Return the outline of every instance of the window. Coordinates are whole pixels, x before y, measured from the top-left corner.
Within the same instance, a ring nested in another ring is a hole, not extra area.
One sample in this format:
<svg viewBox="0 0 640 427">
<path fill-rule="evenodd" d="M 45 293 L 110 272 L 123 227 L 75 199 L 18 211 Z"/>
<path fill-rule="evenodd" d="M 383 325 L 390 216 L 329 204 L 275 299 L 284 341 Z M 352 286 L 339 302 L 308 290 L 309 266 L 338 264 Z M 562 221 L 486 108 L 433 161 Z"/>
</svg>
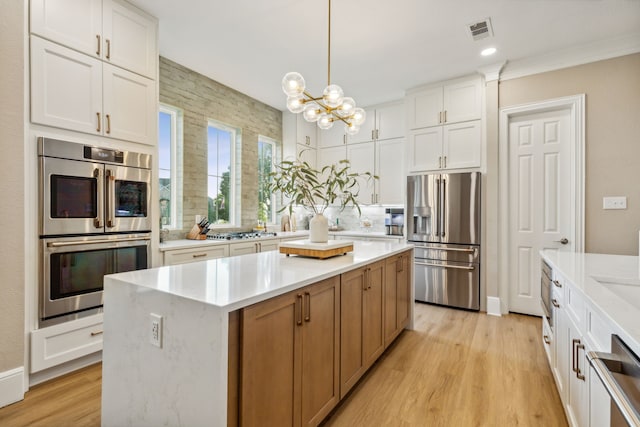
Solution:
<svg viewBox="0 0 640 427">
<path fill-rule="evenodd" d="M 235 179 L 234 154 L 236 135 L 236 130 L 220 123 L 209 120 L 208 129 L 208 184 L 207 188 L 208 202 L 208 218 L 210 223 L 217 224 L 233 225 L 235 217 Z"/>
<path fill-rule="evenodd" d="M 179 149 L 178 133 L 180 112 L 177 108 L 166 105 L 160 105 L 159 112 L 158 150 L 159 172 L 159 191 L 160 217 L 160 226 L 163 228 L 177 228 L 180 203 L 178 191 L 179 187 L 178 161 Z"/>
<path fill-rule="evenodd" d="M 274 164 L 276 149 L 275 141 L 260 135 L 258 142 L 258 220 L 267 223 L 276 223 L 275 195 L 269 188 L 271 181 L 270 173 L 274 170 Z"/>
</svg>

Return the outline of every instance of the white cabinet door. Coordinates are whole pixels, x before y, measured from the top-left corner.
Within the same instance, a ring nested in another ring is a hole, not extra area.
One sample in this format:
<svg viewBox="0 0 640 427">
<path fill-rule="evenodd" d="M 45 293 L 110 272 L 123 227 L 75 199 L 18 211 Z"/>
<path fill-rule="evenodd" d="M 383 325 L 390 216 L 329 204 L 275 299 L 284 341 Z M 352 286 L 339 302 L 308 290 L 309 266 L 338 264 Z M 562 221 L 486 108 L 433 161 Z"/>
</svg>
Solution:
<svg viewBox="0 0 640 427">
<path fill-rule="evenodd" d="M 31 35 L 31 122 L 94 134 L 102 134 L 102 62 L 98 59 L 94 58 Z"/>
<path fill-rule="evenodd" d="M 408 155 L 407 159 L 409 172 L 416 172 L 434 170 L 440 169 L 442 152 L 442 125 L 418 130 L 414 130 L 410 132 L 408 144 Z"/>
<path fill-rule="evenodd" d="M 442 160 L 443 161 L 442 168 L 447 169 L 472 168 L 480 166 L 481 160 L 481 126 L 480 121 L 473 121 L 464 123 L 444 126 Z"/>
<path fill-rule="evenodd" d="M 172 250 L 164 251 L 164 266 L 175 265 L 193 262 L 220 258 L 229 256 L 229 245 L 215 245 L 211 246 L 206 246 L 199 248 L 195 248 Z"/>
<path fill-rule="evenodd" d="M 401 138 L 378 141 L 376 143 L 376 173 L 379 178 L 377 181 L 377 202 L 383 204 L 404 204 L 404 185 L 405 175 L 404 171 L 405 145 L 405 140 Z"/>
<path fill-rule="evenodd" d="M 141 11 L 125 2 L 114 0 L 103 0 L 103 15 L 104 59 L 114 64 L 139 74 L 155 79 L 157 72 L 157 22 L 151 17 L 146 15 Z"/>
<path fill-rule="evenodd" d="M 611 398 L 598 376 L 590 365 L 589 368 L 589 421 L 591 427 L 610 426 L 611 406 Z"/>
<path fill-rule="evenodd" d="M 374 141 L 364 143 L 347 145 L 347 159 L 350 161 L 351 171 L 357 173 L 364 173 L 368 172 L 375 175 L 375 150 Z M 373 179 L 369 180 L 365 178 L 359 178 L 358 181 L 360 186 L 357 198 L 358 203 L 367 204 L 375 203 L 374 196 L 374 183 Z"/>
<path fill-rule="evenodd" d="M 371 141 L 375 139 L 376 119 L 376 110 L 372 108 L 368 109 L 365 109 L 366 116 L 365 121 L 360 127 L 359 133 L 350 137 L 349 142 L 353 143 L 357 143 Z M 343 128 L 345 126 L 339 125 Z"/>
<path fill-rule="evenodd" d="M 482 89 L 481 80 L 478 78 L 444 86 L 443 93 L 444 116 L 443 123 L 455 123 L 472 120 L 480 119 L 482 108 Z"/>
<path fill-rule="evenodd" d="M 296 114 L 295 118 L 296 134 L 296 143 L 304 145 L 314 148 L 318 147 L 317 146 L 317 134 L 318 130 L 317 123 L 307 122 L 301 114 Z"/>
<path fill-rule="evenodd" d="M 346 147 L 344 146 L 340 146 L 338 147 L 320 148 L 317 153 L 317 168 L 322 169 L 323 167 L 335 164 L 338 164 L 339 161 L 347 158 Z"/>
<path fill-rule="evenodd" d="M 332 128 L 327 130 L 319 130 L 318 143 L 318 147 L 321 148 L 341 146 L 345 145 L 347 141 L 347 137 L 344 130 L 344 124 L 341 122 L 335 122 Z"/>
<path fill-rule="evenodd" d="M 568 387 L 569 377 L 571 373 L 571 347 L 569 339 L 569 329 L 567 316 L 563 304 L 562 300 L 554 299 L 559 307 L 553 307 L 554 330 L 555 350 L 555 361 L 553 365 L 554 375 L 558 392 L 564 405 L 568 396 Z"/>
<path fill-rule="evenodd" d="M 257 242 L 239 242 L 237 243 L 231 243 L 229 246 L 229 256 L 234 256 L 247 254 L 258 253 L 258 246 Z"/>
<path fill-rule="evenodd" d="M 296 144 L 297 159 L 303 162 L 307 162 L 312 168 L 316 168 L 317 162 L 316 156 L 317 154 L 316 152 L 317 150 L 311 147 L 305 146 L 307 145 Z"/>
<path fill-rule="evenodd" d="M 569 378 L 568 389 L 567 410 L 571 425 L 580 426 L 589 426 L 589 410 L 588 406 L 589 402 L 588 376 L 589 372 L 589 363 L 586 357 L 586 350 L 582 336 L 578 329 L 568 317 L 569 340 L 572 370 Z"/>
<path fill-rule="evenodd" d="M 37 34 L 45 38 L 56 42 L 73 49 L 98 58 L 102 56 L 102 0 L 32 0 L 30 4 L 30 29 L 33 34 Z"/>
<path fill-rule="evenodd" d="M 104 63 L 103 68 L 103 82 L 104 88 L 103 109 L 105 117 L 104 125 L 106 134 L 110 137 L 143 143 L 154 144 L 152 137 L 156 124 L 157 108 L 154 81 L 114 66 Z"/>
<path fill-rule="evenodd" d="M 260 241 L 259 244 L 259 248 L 260 252 L 274 251 L 278 250 L 279 241 L 277 240 L 267 240 L 265 241 Z"/>
<path fill-rule="evenodd" d="M 376 127 L 377 131 L 376 135 L 376 139 L 381 140 L 404 137 L 405 135 L 405 113 L 404 106 L 402 103 L 380 106 L 376 108 Z"/>
<path fill-rule="evenodd" d="M 406 98 L 407 106 L 407 116 L 409 129 L 415 129 L 438 125 L 441 123 L 441 115 L 443 103 L 443 90 L 441 86 L 416 92 L 410 95 Z"/>
</svg>

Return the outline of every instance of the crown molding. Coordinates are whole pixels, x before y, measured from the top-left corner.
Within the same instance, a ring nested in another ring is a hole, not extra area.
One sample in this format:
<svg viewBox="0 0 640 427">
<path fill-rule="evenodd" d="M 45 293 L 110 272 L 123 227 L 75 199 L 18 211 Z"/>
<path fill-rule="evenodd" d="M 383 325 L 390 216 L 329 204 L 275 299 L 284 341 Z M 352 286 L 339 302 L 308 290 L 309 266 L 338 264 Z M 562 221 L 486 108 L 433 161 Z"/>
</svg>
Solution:
<svg viewBox="0 0 640 427">
<path fill-rule="evenodd" d="M 499 80 L 501 71 L 507 63 L 507 60 L 499 63 L 489 65 L 478 69 L 477 72 L 485 76 L 485 82 Z"/>
<path fill-rule="evenodd" d="M 499 76 L 500 81 L 507 80 L 584 64 L 627 55 L 640 52 L 640 33 L 634 33 L 625 36 L 602 40 L 582 45 L 555 51 L 543 55 L 510 61 Z"/>
</svg>

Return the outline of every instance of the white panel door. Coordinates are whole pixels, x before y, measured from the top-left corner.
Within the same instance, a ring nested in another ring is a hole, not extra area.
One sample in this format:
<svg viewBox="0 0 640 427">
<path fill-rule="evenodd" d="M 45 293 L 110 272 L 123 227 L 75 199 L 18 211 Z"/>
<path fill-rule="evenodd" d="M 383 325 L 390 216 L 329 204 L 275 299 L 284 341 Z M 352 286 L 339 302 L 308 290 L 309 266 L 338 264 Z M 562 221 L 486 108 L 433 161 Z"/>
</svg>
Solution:
<svg viewBox="0 0 640 427">
<path fill-rule="evenodd" d="M 405 192 L 404 188 L 405 178 L 404 168 L 405 150 L 405 140 L 401 138 L 378 141 L 376 143 L 376 173 L 379 177 L 377 184 L 377 202 L 383 204 L 404 204 L 404 198 Z"/>
<path fill-rule="evenodd" d="M 409 135 L 407 163 L 409 172 L 419 172 L 424 171 L 437 170 L 441 168 L 442 140 L 442 125 L 418 130 L 411 131 Z"/>
<path fill-rule="evenodd" d="M 111 137 L 153 145 L 156 143 L 155 138 L 150 138 L 154 135 L 157 113 L 157 105 L 155 95 L 155 85 L 154 81 L 122 69 L 105 63 L 103 67 L 103 76 L 104 92 L 103 109 L 105 117 L 105 134 Z"/>
<path fill-rule="evenodd" d="M 481 161 L 481 150 L 482 142 L 481 125 L 480 121 L 474 121 L 463 123 L 443 126 L 443 131 L 442 168 L 447 169 L 473 168 L 480 167 Z"/>
<path fill-rule="evenodd" d="M 31 32 L 68 47 L 95 57 L 102 57 L 102 0 L 32 0 L 30 4 L 30 18 Z"/>
<path fill-rule="evenodd" d="M 409 129 L 417 129 L 441 124 L 441 114 L 443 107 L 443 90 L 441 86 L 435 88 L 423 90 L 410 95 L 406 98 L 407 106 L 407 111 L 408 125 Z"/>
<path fill-rule="evenodd" d="M 366 115 L 365 121 L 360 127 L 359 132 L 355 135 L 349 137 L 349 142 L 353 143 L 357 143 L 371 141 L 375 139 L 374 134 L 376 127 L 376 110 L 369 108 L 365 109 Z M 339 124 L 335 124 L 343 128 L 345 127 Z"/>
<path fill-rule="evenodd" d="M 347 158 L 346 146 L 337 146 L 339 147 L 319 148 L 317 154 L 317 168 L 321 169 L 326 166 L 329 166 L 334 164 L 338 164 L 339 161 Z"/>
<path fill-rule="evenodd" d="M 376 127 L 377 131 L 376 139 L 381 140 L 404 137 L 406 132 L 405 121 L 406 116 L 404 106 L 401 102 L 397 104 L 385 105 L 376 109 Z"/>
<path fill-rule="evenodd" d="M 444 108 L 444 123 L 454 123 L 472 120 L 480 119 L 482 110 L 482 87 L 480 78 L 444 86 L 443 100 Z"/>
<path fill-rule="evenodd" d="M 157 74 L 157 23 L 152 17 L 144 15 L 142 11 L 126 3 L 115 0 L 103 0 L 103 15 L 104 59 L 114 64 L 139 74 L 155 79 Z"/>
<path fill-rule="evenodd" d="M 540 260 L 539 251 L 545 249 L 573 251 L 573 242 L 561 243 L 562 239 L 570 235 L 570 138 L 570 116 L 568 110 L 562 110 L 525 115 L 511 119 L 509 125 L 509 264 L 510 290 L 509 303 L 510 311 L 535 315 L 542 315 L 540 300 Z"/>
<path fill-rule="evenodd" d="M 31 35 L 31 122 L 94 134 L 102 134 L 102 62 L 98 59 L 94 58 Z"/>
<path fill-rule="evenodd" d="M 347 145 L 347 158 L 350 162 L 351 171 L 360 174 L 368 172 L 375 175 L 375 143 L 371 141 L 364 143 Z M 358 203 L 367 204 L 375 203 L 374 192 L 374 188 L 375 184 L 373 179 L 369 180 L 364 178 L 359 178 L 358 181 L 360 186 L 357 199 Z"/>
</svg>

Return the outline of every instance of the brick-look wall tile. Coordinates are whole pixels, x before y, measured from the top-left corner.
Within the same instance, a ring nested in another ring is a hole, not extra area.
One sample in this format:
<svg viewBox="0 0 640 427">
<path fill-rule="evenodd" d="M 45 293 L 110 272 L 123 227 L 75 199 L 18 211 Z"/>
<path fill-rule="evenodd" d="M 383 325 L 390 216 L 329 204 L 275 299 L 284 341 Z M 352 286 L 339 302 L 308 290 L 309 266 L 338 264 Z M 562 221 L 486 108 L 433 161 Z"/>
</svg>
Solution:
<svg viewBox="0 0 640 427">
<path fill-rule="evenodd" d="M 247 229 L 253 226 L 257 219 L 257 143 L 259 134 L 282 142 L 282 112 L 160 56 L 160 67 L 159 92 L 160 102 L 183 110 L 183 206 L 182 231 L 170 233 L 172 238 L 181 238 L 192 226 L 196 215 L 205 215 L 208 209 L 207 194 L 207 119 L 213 119 L 239 129 L 241 136 L 240 161 L 240 191 L 238 195 L 241 212 L 241 228 Z"/>
</svg>

